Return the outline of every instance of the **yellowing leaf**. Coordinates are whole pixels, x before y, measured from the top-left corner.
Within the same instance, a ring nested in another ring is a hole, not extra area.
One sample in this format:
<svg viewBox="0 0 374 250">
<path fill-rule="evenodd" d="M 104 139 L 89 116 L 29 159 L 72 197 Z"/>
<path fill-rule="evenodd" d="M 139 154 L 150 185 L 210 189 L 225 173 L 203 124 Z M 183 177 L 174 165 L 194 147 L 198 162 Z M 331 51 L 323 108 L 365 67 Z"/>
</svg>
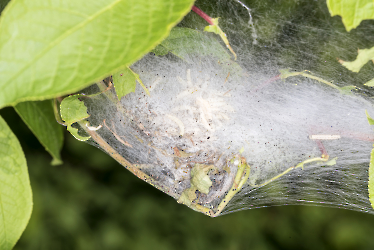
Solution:
<svg viewBox="0 0 374 250">
<path fill-rule="evenodd" d="M 192 201 L 196 199 L 196 188 L 193 186 L 189 188 L 183 191 L 183 192 L 178 200 L 178 203 L 181 203 L 186 205 L 189 206 L 191 205 Z"/>
<path fill-rule="evenodd" d="M 339 15 L 342 17 L 342 21 L 347 31 L 349 31 L 354 28 L 355 28 L 360 24 L 362 20 L 374 19 L 374 2 L 371 0 L 327 0 L 327 5 L 330 12 L 331 16 Z"/>
<path fill-rule="evenodd" d="M 325 163 L 324 165 L 329 166 L 337 165 L 336 164 L 337 157 L 334 158 Z"/>
<path fill-rule="evenodd" d="M 374 209 L 374 147 L 371 152 L 370 158 L 369 171 L 368 190 L 370 203 Z M 372 119 L 366 110 L 365 110 L 369 125 L 374 125 L 374 119 Z"/>
<path fill-rule="evenodd" d="M 191 186 L 193 185 L 198 190 L 202 193 L 207 194 L 209 193 L 209 190 L 212 185 L 212 182 L 209 177 L 208 174 L 209 171 L 215 168 L 213 165 L 195 164 L 195 165 L 191 170 Z"/>
<path fill-rule="evenodd" d="M 374 209 L 374 149 L 372 149 L 370 158 L 369 171 L 368 189 L 369 195 L 369 199 L 372 206 Z"/>
<path fill-rule="evenodd" d="M 184 204 L 188 206 L 190 206 L 193 201 L 197 198 L 196 195 L 196 190 L 197 190 L 202 193 L 207 194 L 208 194 L 211 186 L 212 186 L 212 182 L 209 177 L 208 174 L 210 170 L 215 169 L 214 165 L 196 164 L 195 164 L 193 168 L 191 170 L 191 175 L 190 188 L 185 189 L 178 200 L 178 202 Z"/>
</svg>

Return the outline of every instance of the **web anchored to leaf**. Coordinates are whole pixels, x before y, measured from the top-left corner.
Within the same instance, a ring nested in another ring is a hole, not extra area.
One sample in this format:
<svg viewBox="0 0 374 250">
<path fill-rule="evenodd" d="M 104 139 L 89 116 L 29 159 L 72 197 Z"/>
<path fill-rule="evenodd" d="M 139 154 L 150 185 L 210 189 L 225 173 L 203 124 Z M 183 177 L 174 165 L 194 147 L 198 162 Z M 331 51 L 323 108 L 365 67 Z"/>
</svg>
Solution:
<svg viewBox="0 0 374 250">
<path fill-rule="evenodd" d="M 84 95 L 70 96 L 61 102 L 61 116 L 77 138 L 90 138 L 88 142 L 98 146 L 139 177 L 175 198 L 178 202 L 211 216 L 215 216 L 242 209 L 285 204 L 318 204 L 342 207 L 373 213 L 367 193 L 368 185 L 367 167 L 374 138 L 373 133 L 367 123 L 365 108 L 370 113 L 374 112 L 372 102 L 356 81 L 349 81 L 349 76 L 335 78 L 331 72 L 316 62 L 314 50 L 320 49 L 320 44 L 290 53 L 280 45 L 268 46 L 266 34 L 258 29 L 258 43 L 266 46 L 255 45 L 252 24 L 240 16 L 222 16 L 225 12 L 217 11 L 211 15 L 220 16 L 232 46 L 232 51 L 222 46 L 220 38 L 208 33 L 185 27 L 175 27 L 169 36 L 141 60 L 83 91 Z M 62 111 L 64 103 L 70 100 L 78 106 L 73 110 L 82 110 L 82 114 L 72 119 Z M 227 7 L 230 13 L 235 13 L 238 2 L 234 2 Z M 298 37 L 285 37 L 305 43 L 305 33 Z M 194 7 L 197 13 L 204 17 L 205 13 Z M 235 50 L 237 57 L 234 61 L 230 55 Z M 301 48 L 296 45 L 287 43 L 291 48 Z M 319 24 L 317 32 L 325 32 Z M 296 71 L 283 70 L 292 66 Z M 335 68 L 340 68 L 334 57 Z M 297 36 L 304 31 L 300 28 Z M 229 25 L 234 22 L 238 27 Z M 298 53 L 300 57 L 291 57 Z M 80 126 L 83 130 L 75 131 Z"/>
</svg>

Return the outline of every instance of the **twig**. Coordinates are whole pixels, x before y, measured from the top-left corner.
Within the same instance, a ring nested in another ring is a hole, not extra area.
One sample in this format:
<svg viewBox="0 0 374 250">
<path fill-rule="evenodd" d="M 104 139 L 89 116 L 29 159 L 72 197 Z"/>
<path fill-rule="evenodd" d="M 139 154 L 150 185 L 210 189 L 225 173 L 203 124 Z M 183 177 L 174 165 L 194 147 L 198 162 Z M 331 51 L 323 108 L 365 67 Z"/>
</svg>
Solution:
<svg viewBox="0 0 374 250">
<path fill-rule="evenodd" d="M 86 123 L 88 122 L 83 121 L 79 121 L 78 123 L 85 131 L 85 132 L 89 134 L 95 142 L 99 144 L 102 149 L 114 159 L 122 165 L 128 170 L 140 179 L 148 183 L 162 191 L 175 198 L 176 199 L 178 198 L 176 193 L 172 191 L 167 187 L 163 185 L 164 186 L 159 186 L 155 180 L 151 177 L 140 170 L 133 165 L 123 157 L 106 142 L 96 131 L 92 131 L 88 129 L 87 130 Z"/>
</svg>

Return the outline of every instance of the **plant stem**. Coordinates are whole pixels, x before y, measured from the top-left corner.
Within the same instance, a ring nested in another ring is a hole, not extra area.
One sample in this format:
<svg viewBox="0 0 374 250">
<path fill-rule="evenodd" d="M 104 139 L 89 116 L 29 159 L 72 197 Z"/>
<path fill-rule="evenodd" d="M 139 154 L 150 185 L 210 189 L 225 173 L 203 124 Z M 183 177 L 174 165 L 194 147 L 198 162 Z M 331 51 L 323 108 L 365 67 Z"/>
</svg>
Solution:
<svg viewBox="0 0 374 250">
<path fill-rule="evenodd" d="M 192 11 L 193 11 L 199 15 L 201 17 L 207 21 L 210 25 L 214 25 L 212 18 L 200 9 L 198 7 L 194 6 L 192 7 Z"/>
<path fill-rule="evenodd" d="M 142 180 L 148 183 L 162 191 L 175 198 L 177 198 L 177 193 L 173 192 L 167 187 L 163 185 L 162 186 L 158 185 L 156 181 L 151 177 L 136 167 L 128 161 L 122 156 L 114 149 L 95 131 L 89 130 L 86 125 L 84 121 L 79 121 L 78 123 L 92 138 L 95 142 L 99 144 L 102 149 L 113 158 L 122 165 L 128 170 Z"/>
</svg>

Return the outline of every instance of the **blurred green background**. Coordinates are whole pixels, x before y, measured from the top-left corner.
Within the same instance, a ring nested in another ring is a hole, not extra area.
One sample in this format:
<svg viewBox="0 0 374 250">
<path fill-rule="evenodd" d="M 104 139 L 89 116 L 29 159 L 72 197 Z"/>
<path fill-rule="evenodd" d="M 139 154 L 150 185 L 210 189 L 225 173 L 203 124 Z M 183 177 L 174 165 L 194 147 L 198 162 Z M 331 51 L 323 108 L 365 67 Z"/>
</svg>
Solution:
<svg viewBox="0 0 374 250">
<path fill-rule="evenodd" d="M 277 249 L 374 249 L 374 216 L 358 212 L 320 207 L 292 206 L 273 207 L 242 211 L 215 218 L 210 218 L 179 204 L 172 198 L 140 180 L 100 150 L 77 140 L 67 133 L 62 155 L 65 164 L 58 166 L 50 166 L 51 158 L 16 114 L 12 108 L 4 108 L 0 113 L 20 140 L 27 159 L 34 199 L 34 208 L 30 222 L 15 248 L 17 250 L 55 250 L 70 249 L 88 250 L 103 249 L 111 250 L 124 249 Z"/>
<path fill-rule="evenodd" d="M 12 108 L 5 108 L 0 112 L 20 141 L 27 159 L 34 199 L 34 208 L 30 222 L 15 248 L 17 250 L 55 250 L 70 249 L 88 250 L 102 249 L 106 250 L 129 249 L 274 249 L 374 249 L 374 216 L 362 213 L 333 208 L 297 206 L 284 206 L 241 211 L 216 218 L 211 218 L 178 204 L 175 200 L 140 180 L 101 151 L 85 143 L 76 140 L 68 133 L 64 133 L 66 137 L 62 154 L 64 164 L 59 166 L 50 166 L 51 158 L 37 140 L 19 118 Z M 284 1 L 278 4 L 288 11 L 287 2 L 291 2 L 297 7 L 296 1 Z M 278 16 L 268 16 L 262 20 L 278 20 Z M 370 37 L 365 29 L 357 29 L 356 33 L 360 32 Z M 9 1 L 0 0 L 0 10 Z M 265 5 L 264 9 L 278 10 Z M 309 7 L 301 13 L 310 12 Z M 325 5 L 324 1 L 319 1 L 319 5 Z M 275 6 L 282 1 L 274 1 Z M 252 1 L 256 3 L 270 2 Z M 356 47 L 351 53 L 356 53 Z"/>
</svg>

